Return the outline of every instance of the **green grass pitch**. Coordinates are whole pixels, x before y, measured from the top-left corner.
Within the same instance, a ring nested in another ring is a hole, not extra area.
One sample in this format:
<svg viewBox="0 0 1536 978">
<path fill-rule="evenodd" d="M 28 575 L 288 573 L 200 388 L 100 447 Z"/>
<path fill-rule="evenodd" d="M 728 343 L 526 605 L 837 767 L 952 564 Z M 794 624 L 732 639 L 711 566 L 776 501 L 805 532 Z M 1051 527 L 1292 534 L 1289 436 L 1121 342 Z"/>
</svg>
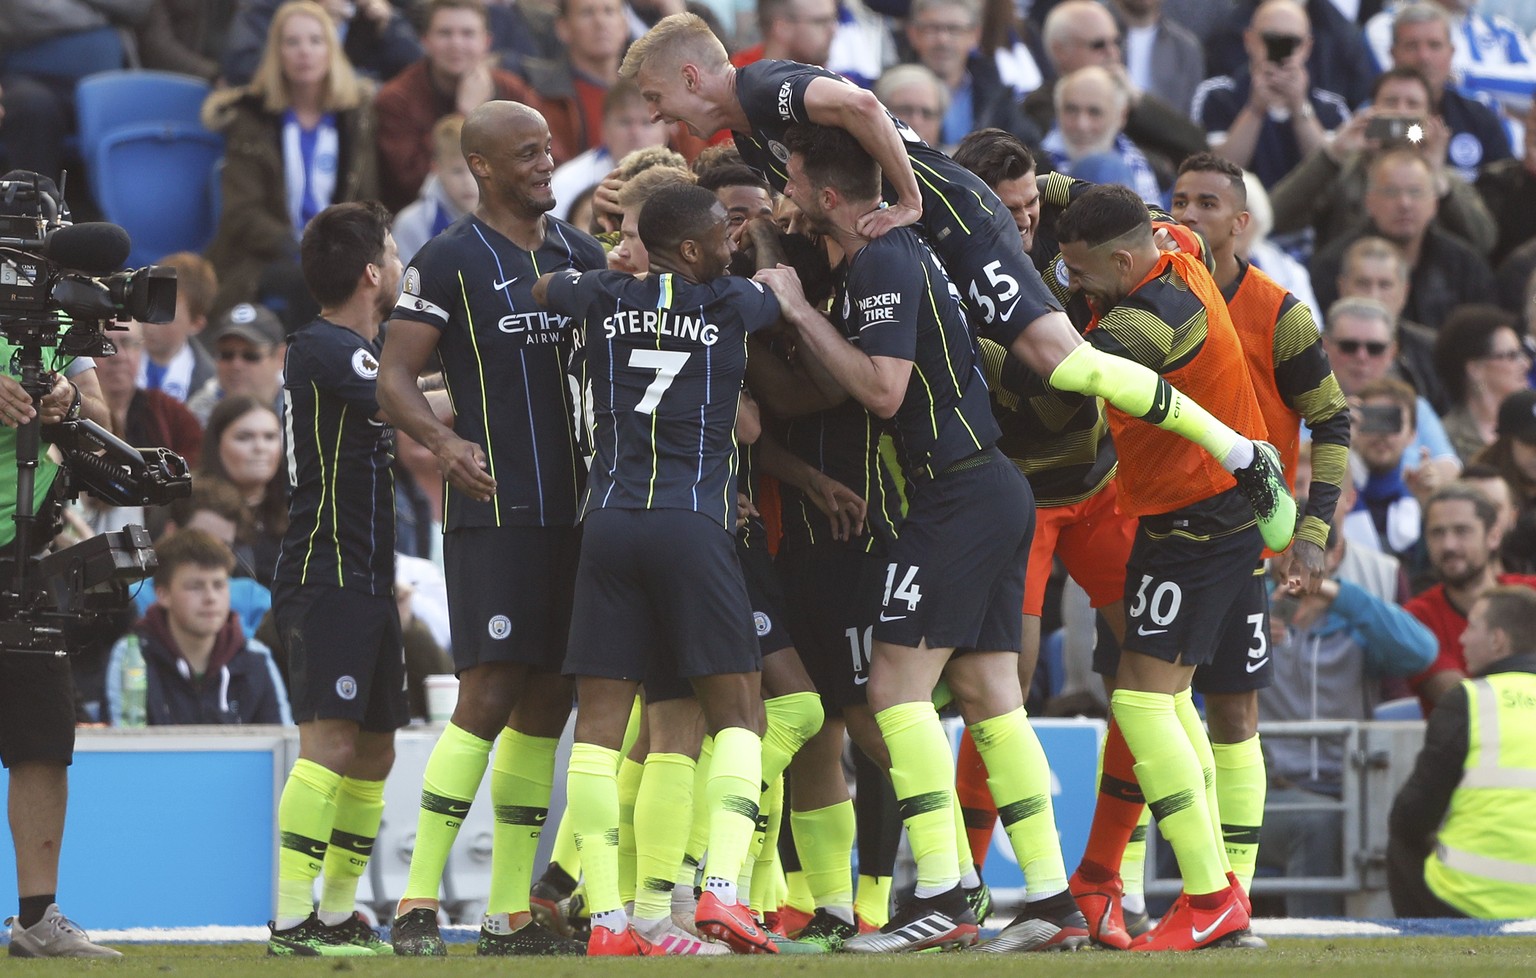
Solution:
<svg viewBox="0 0 1536 978">
<path fill-rule="evenodd" d="M 2 968 L 7 975 L 45 976 L 110 975 L 114 978 L 163 978 L 167 975 L 208 976 L 212 978 L 270 978 L 286 974 L 327 975 L 348 971 L 358 976 L 484 978 L 530 975 L 539 978 L 629 978 L 633 976 L 741 975 L 762 978 L 776 975 L 809 978 L 1012 978 L 1061 975 L 1071 978 L 1154 978 L 1158 976 L 1229 978 L 1405 978 L 1409 976 L 1450 976 L 1472 978 L 1495 975 L 1536 976 L 1536 937 L 1461 938 L 1397 937 L 1320 940 L 1275 940 L 1268 951 L 1215 950 L 1190 954 L 1134 956 L 1098 951 L 1033 956 L 966 954 L 925 954 L 908 956 L 736 957 L 689 959 L 587 961 L 576 959 L 512 960 L 475 958 L 472 945 L 454 945 L 449 959 L 268 959 L 263 945 L 124 945 L 125 959 L 118 961 L 11 961 Z"/>
</svg>

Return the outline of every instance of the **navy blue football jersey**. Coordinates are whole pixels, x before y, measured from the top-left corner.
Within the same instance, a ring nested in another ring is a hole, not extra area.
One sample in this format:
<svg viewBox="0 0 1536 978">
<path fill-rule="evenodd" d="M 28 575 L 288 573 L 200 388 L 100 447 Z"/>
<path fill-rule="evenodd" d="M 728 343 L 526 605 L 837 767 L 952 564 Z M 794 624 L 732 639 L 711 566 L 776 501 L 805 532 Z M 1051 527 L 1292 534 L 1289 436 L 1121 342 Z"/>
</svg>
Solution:
<svg viewBox="0 0 1536 978">
<path fill-rule="evenodd" d="M 290 485 L 289 522 L 275 572 L 275 581 L 296 584 L 321 584 L 362 589 L 371 594 L 390 594 L 394 585 L 395 524 L 392 427 L 377 418 L 376 382 L 380 344 L 320 317 L 295 333 L 289 340 L 284 367 L 285 423 Z"/>
<path fill-rule="evenodd" d="M 549 284 L 548 306 L 580 322 L 595 425 L 591 437 L 594 454 L 583 516 L 601 508 L 690 510 L 707 515 L 734 533 L 737 462 L 735 423 L 745 370 L 747 334 L 777 322 L 780 308 L 775 296 L 750 280 L 730 277 L 699 284 L 671 274 L 654 274 L 641 279 L 611 271 L 573 272 L 556 275 Z"/>
<path fill-rule="evenodd" d="M 957 295 L 938 260 L 920 236 L 902 227 L 868 243 L 848 261 L 832 309 L 844 335 L 866 354 L 913 361 L 913 367 L 904 400 L 889 425 L 902 468 L 910 486 L 919 487 L 953 463 L 993 445 L 1001 434 L 991 412 L 986 384 L 977 364 L 976 347 Z"/>
<path fill-rule="evenodd" d="M 576 522 L 586 466 L 575 436 L 573 399 L 566 371 L 574 349 L 570 317 L 542 308 L 532 300 L 531 288 L 541 275 L 566 269 L 581 271 L 606 268 L 606 257 L 598 241 L 561 220 L 545 217 L 546 236 L 536 251 L 525 251 L 473 214 L 463 218 L 423 246 L 404 273 L 403 290 L 392 317 L 429 324 L 442 332 L 437 348 L 455 415 L 455 434 L 485 450 L 489 473 L 497 482 L 497 494 L 488 502 L 473 501 L 449 485 L 444 497 L 444 529 L 514 525 L 562 526 Z"/>
</svg>

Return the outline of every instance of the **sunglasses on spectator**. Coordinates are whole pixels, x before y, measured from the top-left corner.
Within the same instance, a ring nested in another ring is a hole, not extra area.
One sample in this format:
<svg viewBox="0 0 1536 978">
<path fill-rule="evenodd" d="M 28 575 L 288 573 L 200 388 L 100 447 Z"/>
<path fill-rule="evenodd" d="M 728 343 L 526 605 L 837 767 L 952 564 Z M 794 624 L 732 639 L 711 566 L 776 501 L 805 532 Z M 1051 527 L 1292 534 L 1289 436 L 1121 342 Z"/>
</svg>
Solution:
<svg viewBox="0 0 1536 978">
<path fill-rule="evenodd" d="M 1112 46 L 1117 47 L 1121 46 L 1121 39 L 1119 35 L 1082 42 L 1088 49 L 1096 51 L 1102 51 L 1107 49 Z"/>
<path fill-rule="evenodd" d="M 240 351 L 230 350 L 223 350 L 218 352 L 218 359 L 223 362 L 232 362 L 238 358 L 248 363 L 256 363 L 266 358 L 267 354 L 261 351 L 247 350 Z"/>
<path fill-rule="evenodd" d="M 1370 357 L 1379 357 L 1386 353 L 1389 347 L 1388 342 L 1376 341 L 1365 341 L 1350 339 L 1335 340 L 1334 344 L 1343 355 L 1350 356 L 1356 355 L 1363 349 Z"/>
<path fill-rule="evenodd" d="M 903 120 L 916 119 L 937 119 L 942 114 L 936 109 L 929 107 L 910 105 L 894 105 L 889 107 L 891 112 L 898 118 Z"/>
</svg>

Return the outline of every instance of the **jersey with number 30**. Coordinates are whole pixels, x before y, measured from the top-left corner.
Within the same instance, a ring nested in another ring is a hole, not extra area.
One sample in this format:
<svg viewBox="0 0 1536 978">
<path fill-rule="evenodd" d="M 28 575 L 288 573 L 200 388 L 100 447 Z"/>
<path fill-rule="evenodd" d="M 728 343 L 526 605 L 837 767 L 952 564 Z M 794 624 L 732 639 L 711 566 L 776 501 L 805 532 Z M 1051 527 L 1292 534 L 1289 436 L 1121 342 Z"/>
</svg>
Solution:
<svg viewBox="0 0 1536 978">
<path fill-rule="evenodd" d="M 776 298 L 752 280 L 725 277 L 700 285 L 671 274 L 655 274 L 642 279 L 607 270 L 558 273 L 549 283 L 547 306 L 576 320 L 585 333 L 586 372 L 591 392 L 594 454 L 582 516 L 601 508 L 691 510 L 706 515 L 734 533 L 737 460 L 735 424 L 746 359 L 746 334 L 776 323 L 781 312 Z"/>
</svg>

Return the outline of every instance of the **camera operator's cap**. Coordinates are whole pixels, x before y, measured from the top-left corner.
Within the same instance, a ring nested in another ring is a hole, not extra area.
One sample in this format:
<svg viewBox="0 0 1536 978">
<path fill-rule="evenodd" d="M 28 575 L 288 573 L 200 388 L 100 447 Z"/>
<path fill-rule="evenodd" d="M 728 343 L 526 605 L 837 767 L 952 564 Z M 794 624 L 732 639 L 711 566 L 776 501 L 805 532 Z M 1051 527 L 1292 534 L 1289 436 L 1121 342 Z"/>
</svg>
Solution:
<svg viewBox="0 0 1536 978">
<path fill-rule="evenodd" d="M 1536 444 L 1536 390 L 1522 390 L 1509 395 L 1500 405 L 1497 418 L 1497 434 L 1501 437 L 1511 438 L 1531 444 Z"/>
<path fill-rule="evenodd" d="M 263 305 L 248 303 L 239 303 L 218 317 L 210 331 L 209 342 L 214 343 L 227 335 L 243 338 L 256 345 L 270 347 L 282 343 L 285 337 L 283 326 L 277 315 Z"/>
</svg>

